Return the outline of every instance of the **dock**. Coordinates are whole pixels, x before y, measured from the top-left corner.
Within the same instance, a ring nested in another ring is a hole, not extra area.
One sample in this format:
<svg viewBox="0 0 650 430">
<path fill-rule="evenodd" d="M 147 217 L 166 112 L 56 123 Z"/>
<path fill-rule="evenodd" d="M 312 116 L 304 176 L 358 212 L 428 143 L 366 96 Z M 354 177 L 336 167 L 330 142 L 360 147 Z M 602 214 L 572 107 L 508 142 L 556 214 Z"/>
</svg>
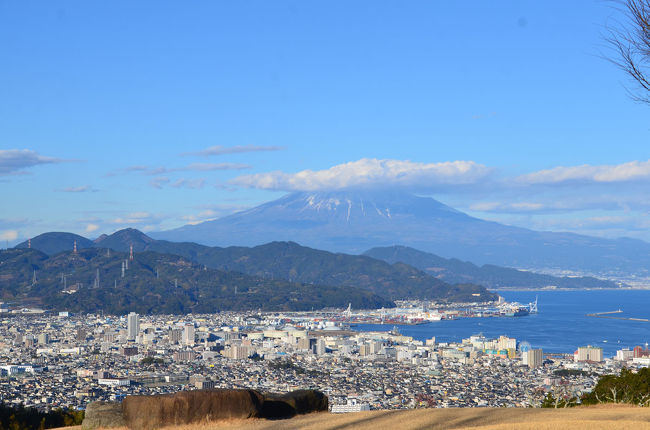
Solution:
<svg viewBox="0 0 650 430">
<path fill-rule="evenodd" d="M 618 314 L 624 312 L 620 309 L 612 311 L 593 313 L 586 314 L 587 317 L 601 318 L 610 319 L 627 320 L 631 321 L 650 322 L 650 319 L 643 318 L 623 317 L 615 316 L 611 316 L 614 314 Z"/>
</svg>

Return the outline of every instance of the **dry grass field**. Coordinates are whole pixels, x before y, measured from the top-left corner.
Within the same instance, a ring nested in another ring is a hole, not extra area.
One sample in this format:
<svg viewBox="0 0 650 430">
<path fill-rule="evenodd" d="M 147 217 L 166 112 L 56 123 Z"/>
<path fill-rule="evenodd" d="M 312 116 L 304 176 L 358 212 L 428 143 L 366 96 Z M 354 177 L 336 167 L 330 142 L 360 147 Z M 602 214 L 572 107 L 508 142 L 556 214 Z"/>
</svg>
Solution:
<svg viewBox="0 0 650 430">
<path fill-rule="evenodd" d="M 566 409 L 522 409 L 516 408 L 492 409 L 488 408 L 464 409 L 431 409 L 388 411 L 376 411 L 337 415 L 326 413 L 317 413 L 300 416 L 287 420 L 265 420 L 261 419 L 231 420 L 173 427 L 168 428 L 176 430 L 241 429 L 250 430 L 321 429 L 329 430 L 342 429 L 393 430 L 426 429 L 460 429 L 467 428 L 485 430 L 536 429 L 544 430 L 557 429 L 613 430 L 620 429 L 650 429 L 650 408 L 643 408 L 614 405 Z"/>
</svg>

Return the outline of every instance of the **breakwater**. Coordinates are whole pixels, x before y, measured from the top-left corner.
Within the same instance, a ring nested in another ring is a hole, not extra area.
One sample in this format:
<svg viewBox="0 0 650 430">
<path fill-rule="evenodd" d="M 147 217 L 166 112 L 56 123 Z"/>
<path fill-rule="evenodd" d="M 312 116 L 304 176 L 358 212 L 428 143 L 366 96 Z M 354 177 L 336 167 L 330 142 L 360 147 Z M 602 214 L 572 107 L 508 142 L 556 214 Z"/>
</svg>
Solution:
<svg viewBox="0 0 650 430">
<path fill-rule="evenodd" d="M 612 316 L 615 314 L 619 314 L 624 312 L 620 309 L 612 311 L 593 313 L 589 313 L 585 315 L 588 317 L 624 320 L 633 321 L 650 322 L 650 319 L 642 318 L 627 317 L 617 316 Z"/>
</svg>

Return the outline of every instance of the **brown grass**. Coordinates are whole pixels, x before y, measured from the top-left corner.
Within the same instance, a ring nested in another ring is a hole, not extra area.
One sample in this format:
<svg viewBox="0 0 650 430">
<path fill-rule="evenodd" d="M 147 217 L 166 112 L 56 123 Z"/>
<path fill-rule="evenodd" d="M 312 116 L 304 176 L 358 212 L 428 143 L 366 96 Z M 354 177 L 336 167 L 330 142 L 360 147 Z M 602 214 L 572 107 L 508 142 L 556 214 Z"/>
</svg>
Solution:
<svg viewBox="0 0 650 430">
<path fill-rule="evenodd" d="M 350 414 L 341 414 L 317 413 L 300 416 L 287 420 L 279 420 L 275 421 L 259 419 L 241 420 L 237 419 L 191 425 L 176 426 L 174 430 L 247 429 L 253 430 L 316 429 L 334 430 L 347 429 L 392 430 L 439 429 L 461 429 L 466 428 L 486 430 L 535 429 L 545 430 L 558 429 L 612 430 L 623 429 L 650 429 L 650 408 L 620 407 L 616 406 L 565 409 L 559 410 L 541 409 L 505 408 L 498 409 L 488 408 L 464 409 L 428 409 L 401 411 L 375 411 Z"/>
<path fill-rule="evenodd" d="M 201 430 L 224 429 L 263 430 L 305 429 L 341 430 L 345 429 L 390 430 L 443 429 L 504 430 L 546 430 L 565 429 L 588 430 L 650 429 L 650 409 L 619 405 L 604 405 L 566 409 L 478 408 L 425 409 L 392 411 L 375 411 L 347 414 L 313 413 L 286 420 L 268 420 L 256 418 L 246 419 L 233 418 L 199 422 L 192 424 L 167 427 L 172 430 Z M 123 428 L 111 430 L 129 430 Z"/>
</svg>

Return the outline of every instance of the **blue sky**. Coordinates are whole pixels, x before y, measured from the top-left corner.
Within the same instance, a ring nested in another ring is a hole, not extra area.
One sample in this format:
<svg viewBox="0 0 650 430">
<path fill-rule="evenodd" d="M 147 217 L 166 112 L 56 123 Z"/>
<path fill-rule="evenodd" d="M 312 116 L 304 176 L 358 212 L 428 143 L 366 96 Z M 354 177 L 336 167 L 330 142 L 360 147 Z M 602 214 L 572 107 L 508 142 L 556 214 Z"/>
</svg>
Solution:
<svg viewBox="0 0 650 430">
<path fill-rule="evenodd" d="M 46 231 L 71 231 L 91 237 L 129 226 L 154 231 L 219 217 L 278 197 L 291 190 L 391 185 L 424 194 L 480 217 L 537 229 L 577 232 L 608 237 L 629 236 L 650 240 L 648 213 L 650 107 L 633 102 L 626 93 L 626 76 L 600 55 L 607 52 L 601 34 L 619 18 L 611 2 L 598 0 L 562 2 L 510 1 L 485 2 L 377 1 L 120 2 L 54 1 L 19 2 L 0 0 L 0 238 L 13 243 Z"/>
</svg>

